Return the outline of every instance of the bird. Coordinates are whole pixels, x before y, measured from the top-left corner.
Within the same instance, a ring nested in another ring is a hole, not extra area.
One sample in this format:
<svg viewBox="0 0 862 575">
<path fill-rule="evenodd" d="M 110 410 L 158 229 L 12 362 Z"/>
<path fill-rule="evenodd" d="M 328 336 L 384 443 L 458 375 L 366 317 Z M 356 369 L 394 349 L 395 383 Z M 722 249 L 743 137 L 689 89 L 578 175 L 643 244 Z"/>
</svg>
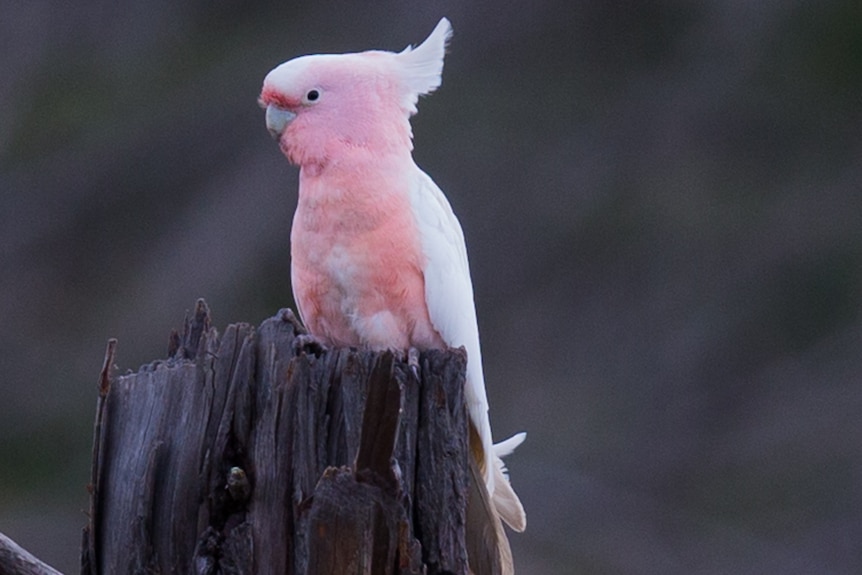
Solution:
<svg viewBox="0 0 862 575">
<path fill-rule="evenodd" d="M 419 97 L 433 93 L 441 84 L 443 60 L 453 30 L 448 19 L 442 18 L 425 41 L 398 52 L 379 50 L 340 54 L 315 54 L 296 57 L 275 67 L 265 76 L 258 103 L 265 109 L 266 126 L 289 161 L 300 168 L 298 198 L 290 235 L 292 290 L 301 320 L 313 337 L 331 346 L 351 346 L 374 350 L 464 347 L 467 353 L 465 392 L 471 431 L 471 450 L 498 517 L 518 533 L 526 528 L 526 512 L 512 487 L 502 459 L 526 439 L 523 431 L 495 445 L 492 440 L 472 282 L 463 230 L 444 193 L 414 161 L 410 117 L 416 114 Z"/>
</svg>

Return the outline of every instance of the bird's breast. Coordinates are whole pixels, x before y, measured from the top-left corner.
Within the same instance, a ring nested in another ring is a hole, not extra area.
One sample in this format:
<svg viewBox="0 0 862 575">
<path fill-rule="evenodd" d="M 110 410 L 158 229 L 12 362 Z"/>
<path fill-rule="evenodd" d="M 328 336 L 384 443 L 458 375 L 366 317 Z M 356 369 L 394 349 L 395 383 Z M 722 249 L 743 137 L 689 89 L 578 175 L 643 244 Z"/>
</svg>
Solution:
<svg viewBox="0 0 862 575">
<path fill-rule="evenodd" d="M 334 344 L 375 348 L 441 347 L 442 341 L 430 321 L 425 298 L 423 269 L 425 262 L 417 227 L 406 193 L 402 193 L 396 178 L 376 179 L 372 177 L 360 183 L 312 178 L 300 182 L 300 196 L 291 233 L 292 277 L 293 289 L 304 320 L 311 333 Z"/>
</svg>

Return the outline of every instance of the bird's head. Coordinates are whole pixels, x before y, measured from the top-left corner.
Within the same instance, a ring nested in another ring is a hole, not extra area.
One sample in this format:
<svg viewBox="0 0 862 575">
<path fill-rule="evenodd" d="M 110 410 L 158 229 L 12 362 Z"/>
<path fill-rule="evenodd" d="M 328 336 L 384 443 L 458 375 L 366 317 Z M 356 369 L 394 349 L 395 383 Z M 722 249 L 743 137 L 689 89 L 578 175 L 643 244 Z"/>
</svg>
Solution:
<svg viewBox="0 0 862 575">
<path fill-rule="evenodd" d="M 280 65 L 266 75 L 259 101 L 266 111 L 266 126 L 291 162 L 302 166 L 308 163 L 325 163 L 345 148 L 364 149 L 377 153 L 393 150 L 411 151 L 410 116 L 416 112 L 416 104 L 420 95 L 429 94 L 440 85 L 446 43 L 451 35 L 451 27 L 447 19 L 443 18 L 425 42 L 415 48 L 409 47 L 399 53 L 376 51 L 346 54 L 309 55 L 295 58 Z"/>
</svg>

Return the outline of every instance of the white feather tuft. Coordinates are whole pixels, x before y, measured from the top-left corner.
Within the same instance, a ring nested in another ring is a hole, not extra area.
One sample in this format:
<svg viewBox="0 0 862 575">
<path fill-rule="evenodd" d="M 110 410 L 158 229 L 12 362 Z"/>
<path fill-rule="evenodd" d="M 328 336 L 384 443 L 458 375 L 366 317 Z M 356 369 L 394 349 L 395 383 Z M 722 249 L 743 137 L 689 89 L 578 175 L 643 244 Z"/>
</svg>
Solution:
<svg viewBox="0 0 862 575">
<path fill-rule="evenodd" d="M 439 22 L 427 39 L 417 47 L 409 46 L 395 56 L 399 66 L 399 75 L 403 88 L 402 105 L 411 115 L 417 113 L 416 105 L 419 96 L 429 94 L 440 86 L 445 52 L 447 44 L 452 35 L 452 28 L 448 19 L 444 17 Z"/>
<path fill-rule="evenodd" d="M 495 455 L 499 458 L 501 458 L 511 454 L 521 444 L 522 444 L 526 437 L 526 432 L 520 432 L 505 440 L 493 445 Z"/>
</svg>

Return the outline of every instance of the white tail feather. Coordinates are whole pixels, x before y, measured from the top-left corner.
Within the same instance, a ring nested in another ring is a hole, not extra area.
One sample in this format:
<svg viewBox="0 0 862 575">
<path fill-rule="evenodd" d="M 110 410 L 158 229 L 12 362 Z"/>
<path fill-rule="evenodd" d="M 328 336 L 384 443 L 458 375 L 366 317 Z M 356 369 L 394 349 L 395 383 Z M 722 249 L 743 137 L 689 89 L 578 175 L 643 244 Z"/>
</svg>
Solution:
<svg viewBox="0 0 862 575">
<path fill-rule="evenodd" d="M 495 507 L 502 520 L 515 531 L 524 532 L 526 525 L 526 515 L 523 507 L 518 497 L 515 493 L 509 481 L 507 470 L 501 458 L 510 454 L 526 439 L 526 432 L 522 432 L 494 445 L 494 489 L 492 499 Z"/>
<path fill-rule="evenodd" d="M 505 457 L 513 453 L 516 448 L 523 443 L 526 437 L 526 432 L 520 432 L 505 440 L 493 445 L 495 455 L 500 458 Z"/>
<path fill-rule="evenodd" d="M 396 60 L 400 65 L 399 76 L 403 85 L 402 106 L 411 114 L 416 113 L 416 105 L 419 96 L 429 94 L 440 86 L 446 45 L 452 34 L 452 28 L 450 22 L 444 17 L 439 22 L 427 39 L 420 45 L 416 47 L 409 46 L 395 56 Z"/>
<path fill-rule="evenodd" d="M 495 488 L 492 498 L 495 508 L 502 520 L 516 532 L 523 532 L 526 527 L 526 515 L 523 506 L 514 491 L 509 482 L 508 477 L 505 473 L 505 468 L 502 462 L 499 458 L 495 458 Z"/>
</svg>

